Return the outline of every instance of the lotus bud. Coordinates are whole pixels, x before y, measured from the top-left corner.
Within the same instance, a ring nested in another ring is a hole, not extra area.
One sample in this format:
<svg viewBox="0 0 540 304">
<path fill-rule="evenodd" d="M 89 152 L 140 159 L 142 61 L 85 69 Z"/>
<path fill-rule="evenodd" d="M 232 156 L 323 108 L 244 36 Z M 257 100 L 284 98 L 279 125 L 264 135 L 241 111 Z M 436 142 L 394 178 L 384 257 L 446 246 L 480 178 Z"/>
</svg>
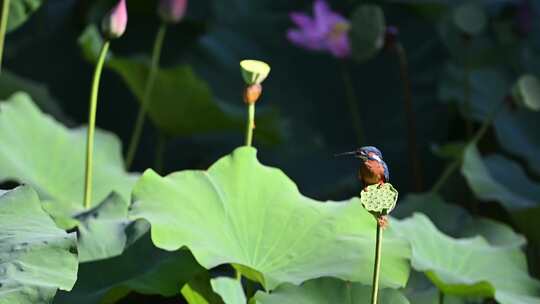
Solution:
<svg viewBox="0 0 540 304">
<path fill-rule="evenodd" d="M 240 63 L 242 74 L 244 80 L 247 85 L 260 84 L 266 79 L 270 71 L 270 66 L 266 63 L 261 61 L 255 60 L 242 60 Z"/>
<path fill-rule="evenodd" d="M 102 31 L 106 38 L 111 39 L 119 38 L 125 31 L 127 24 L 128 17 L 127 12 L 126 4 L 125 0 L 120 0 L 105 16 L 102 21 Z"/>
<path fill-rule="evenodd" d="M 177 23 L 182 20 L 185 15 L 187 8 L 187 0 L 160 0 L 158 7 L 158 14 L 164 23 Z"/>
</svg>

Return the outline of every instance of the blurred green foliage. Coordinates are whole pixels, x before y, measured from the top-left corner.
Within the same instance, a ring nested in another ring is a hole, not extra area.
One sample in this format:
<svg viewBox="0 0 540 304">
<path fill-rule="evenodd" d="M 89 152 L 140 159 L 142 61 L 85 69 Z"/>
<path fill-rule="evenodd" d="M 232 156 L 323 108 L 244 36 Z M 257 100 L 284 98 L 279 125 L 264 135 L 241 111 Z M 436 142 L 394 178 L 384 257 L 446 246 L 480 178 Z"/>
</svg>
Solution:
<svg viewBox="0 0 540 304">
<path fill-rule="evenodd" d="M 388 275 L 391 288 L 407 284 L 403 290 L 382 290 L 382 303 L 437 303 L 443 294 L 447 303 L 540 303 L 540 237 L 540 143 L 539 114 L 540 36 L 540 2 L 524 0 L 372 0 L 331 0 L 330 7 L 351 20 L 352 59 L 341 60 L 294 46 L 285 38 L 292 10 L 310 12 L 313 1 L 286 0 L 190 1 L 186 20 L 169 27 L 149 113 L 135 165 L 135 172 L 156 166 L 156 159 L 163 159 L 162 174 L 188 169 L 211 169 L 207 171 L 183 171 L 163 178 L 149 170 L 139 181 L 132 196 L 132 186 L 139 175 L 125 172 L 121 146 L 126 147 L 144 90 L 152 42 L 159 25 L 154 1 L 128 0 L 129 20 L 126 36 L 114 42 L 103 77 L 97 123 L 103 130 L 96 135 L 95 199 L 90 210 L 82 209 L 84 129 L 67 129 L 86 123 L 90 79 L 95 51 L 102 41 L 93 27 L 114 1 L 100 0 L 12 1 L 0 85 L 0 177 L 6 190 L 19 182 L 35 188 L 17 188 L 0 196 L 0 213 L 41 221 L 61 235 L 39 206 L 47 210 L 59 227 L 78 232 L 78 280 L 71 292 L 59 292 L 54 303 L 167 303 L 168 299 L 193 303 L 241 303 L 240 286 L 253 303 L 330 303 L 338 298 L 361 304 L 367 302 L 372 243 L 369 225 L 375 223 L 353 198 L 339 207 L 354 212 L 307 223 L 335 208 L 315 200 L 337 200 L 359 195 L 358 160 L 333 159 L 333 153 L 355 149 L 356 137 L 345 98 L 355 96 L 366 137 L 363 143 L 380 147 L 390 168 L 392 183 L 401 196 L 390 222 L 389 238 L 383 245 L 383 282 Z M 66 234 L 59 247 L 22 245 L 33 262 L 45 260 L 65 267 L 51 267 L 62 280 L 45 283 L 42 277 L 31 277 L 28 291 L 0 301 L 51 302 L 57 288 L 70 290 L 77 267 L 73 262 L 72 237 Z M 244 147 L 214 163 L 242 143 L 245 114 L 242 101 L 243 83 L 238 64 L 243 58 L 263 59 L 273 67 L 257 107 L 255 141 L 259 154 Z M 29 239 L 39 238 L 40 229 L 11 220 L 2 230 L 27 231 Z M 0 292 L 20 282 L 21 269 L 1 273 Z M 421 160 L 422 190 L 415 192 L 410 152 Z M 2 262 L 16 260 L 8 244 L 0 246 Z M 411 92 L 413 118 L 406 112 L 406 90 Z M 241 282 L 222 277 L 235 271 L 245 276 Z M 406 50 L 404 59 L 391 47 L 396 41 Z M 391 25 L 399 30 L 390 37 L 386 31 Z M 416 146 L 411 146 L 410 131 L 417 136 Z M 407 278 L 409 248 L 412 276 Z M 166 138 L 164 149 L 159 149 L 158 138 Z M 407 121 L 412 118 L 417 128 L 411 130 Z M 348 78 L 356 95 L 347 91 Z M 285 174 L 260 164 L 280 168 Z M 271 253 L 277 243 L 281 249 Z M 258 253 L 263 248 L 265 260 Z"/>
</svg>

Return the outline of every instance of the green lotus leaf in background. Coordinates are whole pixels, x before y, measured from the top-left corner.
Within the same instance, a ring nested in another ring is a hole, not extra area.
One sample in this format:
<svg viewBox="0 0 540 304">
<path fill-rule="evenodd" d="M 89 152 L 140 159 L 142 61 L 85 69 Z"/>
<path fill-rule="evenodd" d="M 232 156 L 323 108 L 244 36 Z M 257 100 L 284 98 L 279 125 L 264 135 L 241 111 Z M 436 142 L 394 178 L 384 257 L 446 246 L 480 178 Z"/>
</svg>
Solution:
<svg viewBox="0 0 540 304">
<path fill-rule="evenodd" d="M 441 304 L 440 296 L 440 292 L 426 276 L 423 272 L 412 271 L 406 287 L 403 292 L 410 301 L 415 304 Z M 483 303 L 484 299 L 477 297 L 468 297 L 448 295 L 444 295 L 443 304 L 479 304 Z"/>
<path fill-rule="evenodd" d="M 134 188 L 134 201 L 131 211 L 132 218 L 144 218 L 151 223 L 152 240 L 156 246 L 168 250 L 176 250 L 184 246 L 188 247 L 202 266 L 208 268 L 227 263 L 233 264 L 239 271 L 250 279 L 259 281 L 266 289 L 272 289 L 282 282 L 297 284 L 312 278 L 329 276 L 366 283 L 371 283 L 376 223 L 374 217 L 367 212 L 356 198 L 345 202 L 320 202 L 302 196 L 294 183 L 280 170 L 262 165 L 258 162 L 255 148 L 242 147 L 219 160 L 207 171 L 182 171 L 163 177 L 148 169 Z M 381 280 L 383 286 L 399 287 L 405 284 L 409 269 L 407 261 L 409 250 L 403 241 L 395 238 L 393 230 L 389 229 L 385 234 L 383 249 Z"/>
<path fill-rule="evenodd" d="M 415 213 L 423 213 L 431 219 L 443 233 L 456 237 L 458 236 L 463 226 L 468 224 L 473 220 L 471 215 L 464 209 L 458 206 L 446 202 L 440 195 L 432 193 L 418 193 L 416 194 L 410 194 L 398 202 L 397 206 L 392 215 L 400 219 L 406 218 L 411 216 Z"/>
<path fill-rule="evenodd" d="M 359 5 L 354 11 L 351 18 L 351 24 L 350 37 L 352 53 L 353 58 L 359 62 L 363 62 L 372 58 L 381 50 L 384 45 L 385 39 L 385 31 L 386 29 L 384 13 L 380 6 L 368 4 L 370 5 Z"/>
<path fill-rule="evenodd" d="M 223 300 L 225 304 L 246 304 L 246 297 L 244 293 L 242 285 L 240 281 L 232 278 L 226 277 L 219 277 L 210 280 L 212 288 L 216 293 L 220 295 Z"/>
<path fill-rule="evenodd" d="M 221 297 L 221 296 L 214 291 L 210 282 L 210 276 L 208 272 L 201 272 L 194 277 L 182 287 L 181 292 L 184 298 L 188 304 L 226 304 Z"/>
<path fill-rule="evenodd" d="M 524 254 L 519 248 L 503 246 L 492 246 L 482 237 L 463 239 L 456 239 L 443 234 L 434 225 L 425 215 L 416 213 L 413 217 L 391 223 L 402 237 L 409 239 L 412 249 L 412 265 L 414 269 L 425 272 L 431 281 L 446 294 L 466 296 L 494 297 L 501 304 L 519 304 L 540 303 L 540 282 L 530 277 L 527 270 L 527 262 Z"/>
<path fill-rule="evenodd" d="M 196 134 L 204 134 L 213 132 L 242 131 L 245 125 L 245 112 L 241 98 L 241 91 L 239 91 L 237 107 L 220 101 L 214 96 L 208 84 L 194 72 L 191 66 L 187 65 L 159 69 L 149 103 L 148 114 L 154 124 L 165 134 L 169 136 L 186 136 Z M 143 99 L 146 81 L 150 68 L 150 62 L 143 60 L 117 57 L 109 54 L 106 65 L 120 75 L 139 102 Z M 276 143 L 280 141 L 281 134 L 277 112 L 272 111 L 259 111 L 257 119 L 256 139 L 266 143 Z M 102 43 L 102 39 L 95 27 L 89 26 L 79 39 L 84 55 L 88 60 L 95 61 L 100 47 Z"/>
<path fill-rule="evenodd" d="M 310 280 L 299 286 L 288 284 L 281 285 L 271 293 L 266 293 L 259 291 L 250 302 L 250 304 L 329 304 L 340 303 L 361 304 L 370 303 L 371 295 L 371 287 L 357 283 L 346 282 L 332 278 L 320 278 L 318 279 Z M 408 304 L 409 302 L 403 294 L 396 290 L 390 289 L 381 289 L 379 303 L 384 304 Z"/>
<path fill-rule="evenodd" d="M 486 27 L 488 22 L 488 17 L 482 6 L 476 3 L 469 2 L 460 5 L 454 8 L 453 15 L 453 20 L 456 26 L 462 31 L 470 35 L 476 35 L 481 34 Z"/>
<path fill-rule="evenodd" d="M 518 163 L 499 155 L 494 155 L 482 158 L 475 145 L 470 145 L 465 149 L 461 171 L 472 190 L 479 199 L 489 201 L 497 201 L 510 211 L 538 207 L 540 204 L 540 185 L 529 179 L 524 171 Z"/>
<path fill-rule="evenodd" d="M 463 115 L 469 115 L 472 119 L 482 122 L 495 107 L 503 107 L 495 117 L 494 128 L 499 143 L 503 149 L 516 156 L 525 159 L 527 163 L 535 172 L 540 173 L 540 133 L 537 127 L 540 113 L 520 108 L 512 110 L 503 102 L 511 91 L 510 79 L 499 69 L 493 68 L 483 68 L 470 70 L 471 108 Z M 464 88 L 463 84 L 464 70 L 454 65 L 449 65 L 446 70 L 445 79 L 439 89 L 439 98 L 445 101 L 451 101 L 458 102 L 464 110 Z"/>
<path fill-rule="evenodd" d="M 124 170 L 119 140 L 112 134 L 97 130 L 95 142 L 93 191 L 92 204 L 97 209 L 85 210 L 82 203 L 83 193 L 85 147 L 86 143 L 86 130 L 82 128 L 69 130 L 47 115 L 43 114 L 25 93 L 17 93 L 6 102 L 0 103 L 0 181 L 10 180 L 28 184 L 35 188 L 43 202 L 44 207 L 62 228 L 70 229 L 85 221 L 81 238 L 95 237 L 99 242 L 93 241 L 99 248 L 89 249 L 87 240 L 81 240 L 80 254 L 83 261 L 104 258 L 112 254 L 120 254 L 118 246 L 123 246 L 123 238 L 117 239 L 118 233 L 109 233 L 97 224 L 89 224 L 88 220 L 96 223 L 103 220 L 111 228 L 110 221 L 114 216 L 118 227 L 125 225 L 128 203 L 117 204 L 118 200 L 129 201 L 131 189 L 137 176 L 129 174 Z M 96 206 L 114 191 L 120 196 L 116 201 L 105 202 L 100 206 Z M 99 218 L 90 218 L 82 214 L 87 211 L 94 215 L 100 214 Z M 99 235 L 91 236 L 91 232 L 100 232 Z M 106 207 L 109 203 L 117 206 L 112 208 Z M 113 245 L 108 249 L 104 248 L 105 244 Z M 123 207 L 123 211 L 117 210 Z M 106 240 L 101 238 L 111 238 Z"/>
<path fill-rule="evenodd" d="M 43 211 L 37 193 L 27 185 L 0 194 L 0 245 L 0 304 L 22 304 L 49 303 L 58 289 L 71 290 L 77 278 L 78 263 L 76 249 L 76 237 L 74 233 L 69 234 L 57 228 L 52 219 Z"/>
<path fill-rule="evenodd" d="M 412 216 L 416 212 L 422 213 L 429 217 L 436 225 L 439 230 L 444 233 L 453 237 L 459 238 L 481 236 L 487 240 L 490 245 L 497 246 L 508 246 L 518 248 L 525 246 L 526 241 L 522 235 L 518 234 L 509 226 L 503 223 L 486 218 L 478 217 L 472 217 L 467 210 L 462 207 L 446 202 L 441 196 L 431 193 L 424 193 L 422 194 L 409 194 L 404 200 L 399 202 L 398 206 L 393 215 L 401 219 Z"/>
<path fill-rule="evenodd" d="M 529 178 L 521 166 L 516 162 L 500 155 L 493 155 L 482 158 L 475 146 L 471 145 L 465 150 L 464 161 L 461 170 L 472 190 L 479 199 L 487 201 L 497 201 L 509 211 L 515 225 L 533 242 L 540 243 L 540 235 L 535 217 L 540 214 L 540 185 Z M 514 244 L 520 242 L 515 238 L 509 238 L 515 240 Z"/>
<path fill-rule="evenodd" d="M 64 114 L 57 101 L 50 93 L 46 86 L 40 83 L 16 75 L 2 68 L 2 72 L 0 75 L 0 99 L 3 100 L 9 99 L 16 92 L 23 91 L 29 95 L 42 111 L 53 116 L 54 118 L 63 122 L 71 122 Z"/>
<path fill-rule="evenodd" d="M 520 77 L 517 82 L 514 86 L 512 92 L 515 99 L 519 104 L 531 110 L 536 111 L 540 111 L 540 82 L 536 76 L 527 74 Z"/>
<path fill-rule="evenodd" d="M 172 296 L 180 293 L 180 287 L 196 275 L 205 271 L 194 259 L 187 249 L 170 252 L 158 249 L 151 243 L 149 232 L 139 238 L 124 251 L 122 255 L 107 259 L 80 264 L 78 281 L 72 291 L 68 293 L 59 293 L 55 299 L 55 304 L 73 304 L 114 303 L 133 291 L 140 293 L 167 296 Z"/>
<path fill-rule="evenodd" d="M 35 11 L 39 9 L 43 1 L 44 0 L 10 0 L 9 6 L 10 4 L 7 28 L 7 32 L 14 30 L 23 24 Z"/>
</svg>

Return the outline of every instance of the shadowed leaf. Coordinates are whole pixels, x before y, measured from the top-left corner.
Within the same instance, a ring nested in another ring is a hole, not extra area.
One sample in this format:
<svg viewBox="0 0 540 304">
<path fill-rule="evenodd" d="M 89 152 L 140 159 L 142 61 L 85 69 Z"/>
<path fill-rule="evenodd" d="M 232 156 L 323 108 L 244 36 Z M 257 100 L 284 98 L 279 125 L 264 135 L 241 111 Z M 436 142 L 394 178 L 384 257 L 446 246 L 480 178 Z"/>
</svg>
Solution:
<svg viewBox="0 0 540 304">
<path fill-rule="evenodd" d="M 78 264 L 76 249 L 76 234 L 69 234 L 57 228 L 52 220 L 42 209 L 37 194 L 28 186 L 23 186 L 0 194 L 0 304 L 20 304 L 49 303 L 58 289 L 71 290 L 76 281 Z"/>
</svg>

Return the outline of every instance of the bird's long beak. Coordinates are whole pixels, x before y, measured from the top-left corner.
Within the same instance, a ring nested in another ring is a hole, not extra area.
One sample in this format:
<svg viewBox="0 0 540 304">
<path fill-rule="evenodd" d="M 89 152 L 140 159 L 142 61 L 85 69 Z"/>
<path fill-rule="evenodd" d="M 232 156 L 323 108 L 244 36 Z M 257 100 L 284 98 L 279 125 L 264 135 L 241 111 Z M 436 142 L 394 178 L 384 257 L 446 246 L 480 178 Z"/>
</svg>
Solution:
<svg viewBox="0 0 540 304">
<path fill-rule="evenodd" d="M 349 155 L 355 155 L 358 153 L 355 151 L 350 151 L 352 152 L 347 152 L 335 154 L 333 155 L 336 157 L 344 156 Z"/>
<path fill-rule="evenodd" d="M 366 156 L 362 154 L 357 151 L 350 151 L 352 152 L 347 152 L 335 154 L 334 156 L 336 157 L 352 155 L 356 158 L 363 160 L 361 161 L 366 161 L 367 159 L 367 157 Z"/>
</svg>

